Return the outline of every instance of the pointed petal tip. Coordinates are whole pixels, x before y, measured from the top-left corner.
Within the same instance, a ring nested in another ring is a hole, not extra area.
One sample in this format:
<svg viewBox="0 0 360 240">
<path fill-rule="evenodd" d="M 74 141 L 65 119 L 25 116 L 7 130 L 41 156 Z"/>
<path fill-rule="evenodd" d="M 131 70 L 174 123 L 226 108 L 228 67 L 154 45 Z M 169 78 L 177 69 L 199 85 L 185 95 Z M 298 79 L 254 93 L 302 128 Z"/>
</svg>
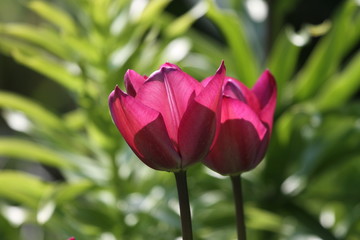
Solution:
<svg viewBox="0 0 360 240">
<path fill-rule="evenodd" d="M 109 94 L 108 101 L 109 105 L 110 105 L 115 101 L 117 97 L 116 98 L 117 92 L 117 85 L 114 90 L 110 92 L 112 93 Z"/>
<path fill-rule="evenodd" d="M 225 75 L 226 69 L 225 65 L 224 60 L 222 60 L 220 65 L 216 73 L 217 74 L 223 74 L 224 73 Z"/>
<path fill-rule="evenodd" d="M 127 69 L 127 70 L 124 75 L 124 80 L 126 84 L 127 81 L 131 81 L 131 76 L 135 73 L 137 73 L 135 71 L 131 69 Z"/>
<path fill-rule="evenodd" d="M 166 69 L 170 69 L 168 68 L 175 69 L 180 70 L 180 69 L 177 65 L 167 62 L 166 62 L 160 66 L 160 68 L 161 70 L 165 68 Z"/>
<path fill-rule="evenodd" d="M 274 76 L 270 70 L 268 69 L 267 69 L 263 72 L 263 76 L 265 76 L 269 81 L 275 85 L 276 85 L 276 81 Z"/>
<path fill-rule="evenodd" d="M 113 91 L 110 93 L 108 98 L 109 104 L 114 102 L 116 99 L 121 97 L 122 96 L 126 96 L 127 94 L 122 91 L 118 86 L 119 85 L 116 85 Z"/>
</svg>

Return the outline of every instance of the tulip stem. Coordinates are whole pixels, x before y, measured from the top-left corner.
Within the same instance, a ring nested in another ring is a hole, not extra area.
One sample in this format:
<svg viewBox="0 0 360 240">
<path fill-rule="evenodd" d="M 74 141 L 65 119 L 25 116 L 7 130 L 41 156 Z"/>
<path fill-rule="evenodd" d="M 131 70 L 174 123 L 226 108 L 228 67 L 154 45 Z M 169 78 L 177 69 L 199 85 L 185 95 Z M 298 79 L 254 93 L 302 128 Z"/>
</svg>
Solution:
<svg viewBox="0 0 360 240">
<path fill-rule="evenodd" d="M 191 240 L 193 239 L 192 230 L 191 215 L 189 201 L 188 189 L 187 186 L 186 171 L 180 171 L 174 173 L 175 175 L 177 187 L 179 201 L 182 230 L 182 234 L 183 240 Z"/>
<path fill-rule="evenodd" d="M 245 224 L 244 213 L 243 200 L 242 189 L 241 178 L 240 174 L 235 176 L 230 176 L 232 184 L 235 206 L 236 213 L 237 231 L 238 240 L 246 240 L 246 233 Z"/>
</svg>

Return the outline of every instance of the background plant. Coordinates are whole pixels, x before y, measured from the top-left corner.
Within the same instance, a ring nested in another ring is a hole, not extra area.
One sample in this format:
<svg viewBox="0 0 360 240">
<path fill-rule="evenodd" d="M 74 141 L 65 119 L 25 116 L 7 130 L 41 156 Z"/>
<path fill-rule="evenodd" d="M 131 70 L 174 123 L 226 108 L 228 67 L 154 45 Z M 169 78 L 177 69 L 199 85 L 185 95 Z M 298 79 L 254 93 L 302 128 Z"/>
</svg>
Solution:
<svg viewBox="0 0 360 240">
<path fill-rule="evenodd" d="M 173 239 L 180 236 L 175 184 L 171 174 L 156 172 L 143 166 L 125 145 L 111 121 L 107 105 L 107 96 L 116 84 L 122 85 L 122 77 L 129 67 L 140 73 L 149 74 L 165 61 L 179 64 L 185 71 L 201 79 L 216 69 L 221 59 L 225 60 L 228 75 L 239 79 L 250 87 L 264 69 L 269 68 L 277 78 L 279 97 L 272 140 L 266 160 L 254 171 L 244 175 L 245 212 L 247 220 L 249 239 L 310 239 L 314 237 L 325 239 L 360 239 L 360 195 L 358 190 L 360 167 L 360 104 L 358 96 L 360 85 L 360 25 L 359 2 L 354 0 L 340 1 L 328 20 L 318 25 L 304 25 L 295 30 L 288 22 L 290 13 L 302 6 L 300 1 L 269 1 L 270 15 L 265 22 L 253 15 L 251 4 L 258 1 L 200 1 L 192 5 L 184 1 L 155 0 L 151 1 L 82 0 L 78 1 L 2 1 L 1 11 L 5 13 L 12 8 L 27 14 L 22 23 L 7 23 L 4 19 L 0 25 L 0 50 L 2 54 L 0 103 L 2 118 L 0 145 L 0 236 L 4 239 L 64 239 L 73 235 L 80 239 Z M 233 239 L 235 235 L 232 199 L 229 181 L 197 165 L 188 171 L 190 196 L 193 210 L 195 239 Z M 40 82 L 8 68 L 9 58 L 39 74 Z M 18 87 L 11 86 L 11 76 L 22 76 L 16 80 Z"/>
</svg>

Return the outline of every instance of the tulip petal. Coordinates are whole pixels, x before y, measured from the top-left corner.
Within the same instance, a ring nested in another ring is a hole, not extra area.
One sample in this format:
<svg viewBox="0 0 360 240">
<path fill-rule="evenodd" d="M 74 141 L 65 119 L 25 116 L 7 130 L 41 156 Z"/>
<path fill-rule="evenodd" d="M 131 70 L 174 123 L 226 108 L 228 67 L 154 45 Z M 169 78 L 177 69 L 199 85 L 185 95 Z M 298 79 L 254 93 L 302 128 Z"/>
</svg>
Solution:
<svg viewBox="0 0 360 240">
<path fill-rule="evenodd" d="M 205 158 L 204 162 L 208 167 L 221 174 L 226 175 L 233 175 L 250 170 L 258 165 L 264 156 L 268 142 L 269 137 L 266 137 L 261 140 L 253 124 L 245 119 L 230 119 L 221 124 L 220 132 L 218 136 L 215 144 L 209 155 Z"/>
<path fill-rule="evenodd" d="M 245 85 L 241 82 L 233 78 L 229 77 L 227 77 L 225 81 L 223 95 L 235 99 L 237 99 L 244 102 L 250 106 L 253 110 L 255 112 L 259 114 L 260 112 L 260 104 L 256 95 Z"/>
<path fill-rule="evenodd" d="M 261 111 L 260 116 L 261 120 L 267 124 L 271 132 L 272 128 L 274 112 L 276 107 L 276 98 L 277 94 L 276 83 L 274 78 L 270 72 L 269 70 L 266 70 L 260 77 L 254 86 L 252 90 L 255 94 L 259 100 L 261 107 Z"/>
<path fill-rule="evenodd" d="M 253 110 L 250 106 L 243 102 L 238 100 L 227 97 L 223 97 L 222 107 L 221 118 L 221 124 L 229 120 L 240 119 L 242 119 L 246 121 L 251 123 L 254 127 L 261 141 L 263 139 L 267 131 L 266 127 L 260 119 L 259 117 Z"/>
<path fill-rule="evenodd" d="M 145 105 L 161 113 L 164 119 L 165 124 L 169 134 L 175 146 L 177 146 L 178 132 L 178 128 L 182 117 L 187 108 L 189 103 L 203 88 L 200 83 L 190 76 L 182 71 L 176 65 L 168 64 L 164 64 L 159 71 L 154 72 L 145 82 L 138 92 L 136 98 Z"/>
<path fill-rule="evenodd" d="M 126 88 L 127 94 L 133 97 L 135 97 L 137 92 L 139 89 L 144 83 L 147 78 L 147 77 L 141 75 L 134 71 L 129 69 L 125 74 L 124 79 L 125 86 Z"/>
<path fill-rule="evenodd" d="M 261 160 L 264 156 L 269 139 L 267 129 L 260 120 L 258 116 L 248 105 L 241 101 L 224 96 L 222 104 L 222 115 L 220 131 L 213 147 L 209 155 L 205 158 L 204 163 L 209 167 L 219 173 L 225 175 L 237 174 L 241 172 L 247 171 L 255 167 Z"/>
<path fill-rule="evenodd" d="M 140 159 L 147 165 L 152 168 L 160 170 L 165 170 L 178 169 L 180 165 L 180 158 L 173 146 L 167 133 L 166 128 L 160 113 L 144 105 L 134 98 L 126 94 L 116 87 L 109 97 L 109 105 L 112 117 L 116 126 L 128 144 Z"/>
<path fill-rule="evenodd" d="M 204 89 L 193 101 L 189 106 L 182 119 L 179 128 L 179 149 L 182 160 L 182 167 L 184 168 L 193 163 L 202 159 L 207 154 L 215 136 L 217 123 L 219 123 L 220 119 L 217 120 L 217 116 L 220 116 L 221 104 L 221 97 L 222 87 L 226 70 L 223 62 L 217 72 Z"/>
</svg>

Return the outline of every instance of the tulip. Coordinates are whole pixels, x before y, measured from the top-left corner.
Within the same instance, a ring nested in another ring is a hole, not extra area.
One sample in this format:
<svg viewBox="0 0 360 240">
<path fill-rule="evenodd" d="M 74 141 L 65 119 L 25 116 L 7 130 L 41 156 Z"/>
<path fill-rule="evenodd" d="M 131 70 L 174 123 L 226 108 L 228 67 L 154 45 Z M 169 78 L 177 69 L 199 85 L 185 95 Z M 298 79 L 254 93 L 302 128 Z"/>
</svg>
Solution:
<svg viewBox="0 0 360 240">
<path fill-rule="evenodd" d="M 145 164 L 154 169 L 174 172 L 178 191 L 183 240 L 193 240 L 192 227 L 186 176 L 186 167 L 201 160 L 209 151 L 217 131 L 220 119 L 222 85 L 225 77 L 225 67 L 223 62 L 215 75 L 207 80 L 206 87 L 187 74 L 174 64 L 165 63 L 155 72 L 148 77 L 139 74 L 132 70 L 128 70 L 125 75 L 125 81 L 126 93 L 116 86 L 114 91 L 109 95 L 109 105 L 111 114 L 115 124 L 125 140 L 134 152 Z"/>
<path fill-rule="evenodd" d="M 221 117 L 221 123 L 218 136 L 211 151 L 204 160 L 205 165 L 217 172 L 223 175 L 236 175 L 254 168 L 258 165 L 265 155 L 272 131 L 273 119 L 276 103 L 276 84 L 274 78 L 267 69 L 261 76 L 251 90 L 238 80 L 226 76 L 223 87 Z M 205 85 L 211 79 L 207 79 L 203 81 Z"/>
<path fill-rule="evenodd" d="M 276 103 L 276 86 L 275 79 L 267 69 L 260 77 L 253 88 L 251 90 L 234 78 L 226 77 L 223 86 L 220 128 L 211 150 L 204 160 L 204 164 L 213 170 L 223 175 L 230 175 L 232 186 L 235 206 L 237 235 L 239 240 L 246 240 L 246 231 L 244 217 L 243 201 L 241 181 L 241 173 L 252 169 L 256 167 L 264 157 L 270 138 L 272 130 L 273 119 Z M 210 78 L 203 81 L 204 86 L 209 82 Z"/>
<path fill-rule="evenodd" d="M 115 124 L 125 140 L 140 160 L 150 167 L 157 170 L 173 171 L 174 172 L 186 169 L 190 165 L 199 161 L 208 153 L 216 132 L 216 128 L 220 111 L 222 85 L 225 77 L 225 67 L 222 63 L 215 75 L 208 80 L 205 88 L 202 84 L 173 64 L 166 63 L 148 77 L 139 74 L 132 70 L 127 71 L 124 78 L 125 82 L 126 94 L 117 85 L 109 97 L 109 106 L 112 118 Z"/>
</svg>

